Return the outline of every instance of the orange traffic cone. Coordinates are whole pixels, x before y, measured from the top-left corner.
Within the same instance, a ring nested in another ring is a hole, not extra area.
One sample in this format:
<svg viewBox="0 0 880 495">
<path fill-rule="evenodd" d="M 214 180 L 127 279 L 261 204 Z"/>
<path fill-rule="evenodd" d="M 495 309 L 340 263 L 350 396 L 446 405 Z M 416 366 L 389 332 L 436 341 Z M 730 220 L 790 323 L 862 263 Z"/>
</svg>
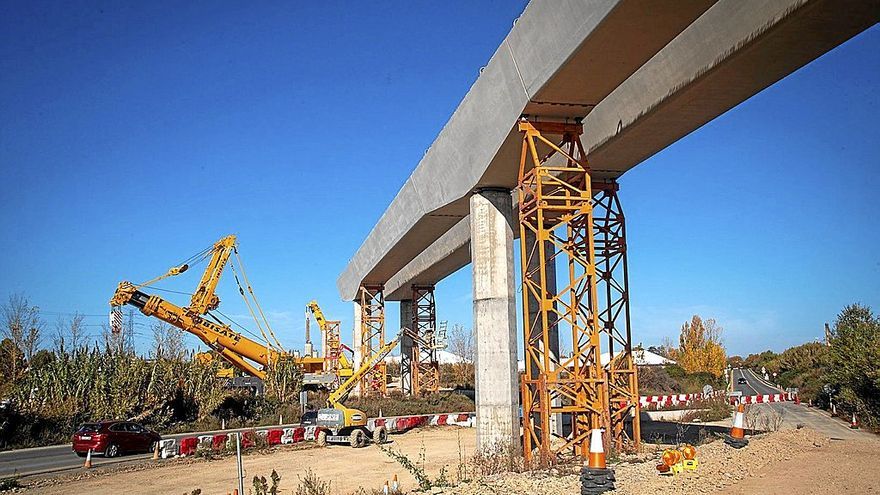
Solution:
<svg viewBox="0 0 880 495">
<path fill-rule="evenodd" d="M 89 449 L 83 466 L 84 469 L 90 469 L 92 466 L 91 457 L 92 451 L 93 450 Z"/>
<path fill-rule="evenodd" d="M 159 441 L 157 441 L 155 445 L 155 446 L 152 459 L 157 461 L 160 457 L 160 450 Z"/>
<path fill-rule="evenodd" d="M 853 429 L 859 429 L 859 426 L 857 420 L 856 415 L 853 411 L 852 418 L 850 428 Z"/>
<path fill-rule="evenodd" d="M 735 414 L 733 424 L 730 431 L 730 435 L 732 438 L 740 440 L 744 438 L 744 428 L 743 424 L 744 418 L 744 405 L 741 403 L 739 403 Z"/>
<path fill-rule="evenodd" d="M 741 402 L 737 404 L 737 409 L 734 416 L 733 424 L 730 431 L 730 435 L 725 435 L 725 443 L 737 449 L 745 447 L 748 443 L 748 440 L 744 438 L 744 404 Z"/>
<path fill-rule="evenodd" d="M 591 432 L 591 436 L 589 452 L 588 465 L 589 468 L 598 469 L 603 469 L 607 468 L 601 429 L 593 429 Z"/>
</svg>

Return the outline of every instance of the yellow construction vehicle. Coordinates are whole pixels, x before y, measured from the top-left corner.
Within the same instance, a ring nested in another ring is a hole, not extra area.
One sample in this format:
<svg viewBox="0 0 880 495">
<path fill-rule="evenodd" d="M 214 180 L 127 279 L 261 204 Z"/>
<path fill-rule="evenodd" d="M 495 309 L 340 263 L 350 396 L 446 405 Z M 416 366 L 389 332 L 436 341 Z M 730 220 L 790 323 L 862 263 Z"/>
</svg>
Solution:
<svg viewBox="0 0 880 495">
<path fill-rule="evenodd" d="M 297 357 L 283 350 L 257 302 L 238 256 L 236 238 L 233 234 L 216 241 L 213 246 L 198 253 L 181 265 L 172 268 L 165 274 L 139 285 L 124 281 L 119 284 L 109 304 L 115 307 L 129 304 L 139 309 L 144 315 L 155 317 L 196 336 L 209 347 L 242 372 L 264 380 L 266 367 L 283 359 L 294 359 L 305 374 L 304 383 L 308 383 L 311 376 L 320 375 L 323 371 L 323 359 L 310 356 Z M 236 272 L 235 280 L 265 342 L 261 344 L 240 334 L 210 312 L 218 308 L 220 301 L 215 291 L 224 267 L 232 254 L 236 256 L 237 264 L 252 300 L 248 299 Z M 154 295 L 145 294 L 140 289 L 167 277 L 179 275 L 187 271 L 191 264 L 207 259 L 211 257 L 198 286 L 192 296 L 189 306 L 181 307 Z M 254 305 L 262 318 L 262 324 L 254 312 Z"/>
<path fill-rule="evenodd" d="M 375 443 L 384 443 L 387 439 L 387 429 L 383 426 L 376 426 L 370 431 L 366 414 L 362 411 L 344 406 L 343 402 L 363 377 L 378 364 L 395 348 L 403 334 L 409 330 L 403 328 L 398 336 L 380 348 L 356 371 L 328 396 L 327 407 L 317 410 L 316 425 L 319 429 L 316 436 L 316 441 L 321 447 L 329 443 L 347 443 L 355 448 L 363 447 L 371 440 Z"/>
<path fill-rule="evenodd" d="M 309 313 L 314 317 L 322 333 L 322 347 L 321 352 L 325 362 L 324 371 L 335 373 L 337 385 L 353 375 L 353 365 L 344 352 L 347 347 L 341 342 L 339 321 L 328 321 L 317 302 L 313 300 L 306 307 L 306 329 L 307 343 L 309 339 Z"/>
<path fill-rule="evenodd" d="M 215 354 L 211 352 L 197 352 L 194 357 L 197 361 L 203 364 L 209 364 L 215 360 Z M 217 378 L 235 378 L 235 368 L 231 366 L 225 366 L 219 368 L 216 374 Z"/>
</svg>

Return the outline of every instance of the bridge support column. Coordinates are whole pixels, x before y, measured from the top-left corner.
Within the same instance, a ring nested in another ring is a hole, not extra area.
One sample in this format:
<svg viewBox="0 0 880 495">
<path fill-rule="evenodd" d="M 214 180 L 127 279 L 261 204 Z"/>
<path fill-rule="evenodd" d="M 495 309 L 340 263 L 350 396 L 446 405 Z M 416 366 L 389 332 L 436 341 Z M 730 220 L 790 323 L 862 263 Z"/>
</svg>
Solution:
<svg viewBox="0 0 880 495">
<path fill-rule="evenodd" d="M 471 253 L 473 281 L 473 321 L 476 344 L 475 375 L 476 387 L 477 451 L 503 447 L 517 448 L 520 429 L 518 409 L 518 395 L 516 349 L 516 328 L 513 255 L 513 228 L 515 220 L 510 191 L 497 189 L 483 189 L 471 195 L 470 202 Z"/>
<path fill-rule="evenodd" d="M 609 435 L 611 444 L 620 452 L 628 446 L 638 448 L 640 441 L 640 414 L 637 372 L 632 346 L 629 303 L 627 253 L 625 219 L 618 195 L 619 185 L 615 180 L 593 183 L 594 225 L 595 248 L 600 307 L 599 318 L 602 329 L 607 334 L 608 352 L 611 359 L 605 367 L 608 382 L 610 423 Z M 632 417 L 632 438 L 628 436 L 624 422 Z"/>
<path fill-rule="evenodd" d="M 547 464 L 566 452 L 582 458 L 588 457 L 591 430 L 608 426 L 607 386 L 600 360 L 600 331 L 598 315 L 596 264 L 594 246 L 591 181 L 586 155 L 580 137 L 582 126 L 578 123 L 532 123 L 523 120 L 518 127 L 524 136 L 519 174 L 519 220 L 522 267 L 522 290 L 524 301 L 535 300 L 523 304 L 523 320 L 525 371 L 522 386 L 523 428 L 523 449 L 526 462 Z M 551 346 L 553 329 L 562 323 L 571 333 L 571 350 L 563 359 Z M 560 442 L 551 442 L 551 417 L 560 413 L 571 414 L 571 432 Z M 568 273 L 559 286 L 551 284 L 557 260 L 564 262 Z"/>
<path fill-rule="evenodd" d="M 413 393 L 412 370 L 412 352 L 413 344 L 412 337 L 407 334 L 401 335 L 400 346 L 400 355 L 401 391 L 408 395 Z M 400 300 L 400 327 L 412 329 L 413 311 L 413 300 Z"/>
<path fill-rule="evenodd" d="M 360 288 L 360 325 L 361 329 L 360 350 L 361 364 L 369 360 L 385 343 L 385 304 L 382 285 L 365 285 Z M 380 362 L 361 379 L 360 387 L 362 395 L 377 394 L 382 395 L 386 394 L 387 379 L 386 366 L 385 362 Z"/>
</svg>

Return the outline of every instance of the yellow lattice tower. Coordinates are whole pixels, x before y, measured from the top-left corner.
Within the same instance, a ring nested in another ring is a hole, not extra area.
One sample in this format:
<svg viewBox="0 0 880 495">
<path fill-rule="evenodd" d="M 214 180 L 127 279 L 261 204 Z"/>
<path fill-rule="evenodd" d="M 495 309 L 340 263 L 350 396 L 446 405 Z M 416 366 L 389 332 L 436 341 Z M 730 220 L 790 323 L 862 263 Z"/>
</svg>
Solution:
<svg viewBox="0 0 880 495">
<path fill-rule="evenodd" d="M 600 348 L 596 269 L 594 249 L 591 181 L 585 153 L 580 138 L 581 124 L 533 123 L 523 120 L 518 125 L 523 137 L 518 190 L 523 293 L 525 370 L 521 385 L 523 414 L 523 448 L 527 462 L 551 462 L 561 455 L 570 454 L 587 459 L 591 429 L 606 427 L 608 420 L 607 383 L 599 360 Z M 571 433 L 564 438 L 552 440 L 551 417 L 559 414 L 571 416 Z M 551 339 L 555 339 L 557 332 L 570 331 L 570 351 L 563 356 Z M 558 288 L 547 282 L 559 263 L 567 269 L 556 277 Z M 556 136 L 559 140 L 551 141 L 548 136 Z"/>
<path fill-rule="evenodd" d="M 385 313 L 383 289 L 383 285 L 363 285 L 360 290 L 361 332 L 361 363 L 365 363 L 380 349 L 385 345 Z M 361 395 L 375 394 L 384 395 L 386 392 L 387 382 L 386 363 L 382 361 L 375 365 L 373 369 L 366 373 L 360 384 Z"/>
<path fill-rule="evenodd" d="M 412 356 L 412 378 L 413 394 L 438 392 L 440 384 L 439 362 L 437 358 L 436 333 L 436 309 L 434 295 L 434 285 L 413 285 L 412 308 L 413 317 L 412 326 L 416 333 L 413 339 Z"/>
<path fill-rule="evenodd" d="M 629 446 L 637 448 L 640 442 L 639 402 L 637 372 L 632 346 L 629 302 L 627 254 L 625 219 L 618 196 L 619 186 L 615 180 L 601 182 L 593 181 L 594 235 L 598 284 L 600 326 L 607 335 L 609 362 L 605 367 L 608 382 L 610 423 L 610 442 L 619 452 Z M 633 437 L 628 436 L 625 427 L 626 420 L 631 417 Z"/>
</svg>

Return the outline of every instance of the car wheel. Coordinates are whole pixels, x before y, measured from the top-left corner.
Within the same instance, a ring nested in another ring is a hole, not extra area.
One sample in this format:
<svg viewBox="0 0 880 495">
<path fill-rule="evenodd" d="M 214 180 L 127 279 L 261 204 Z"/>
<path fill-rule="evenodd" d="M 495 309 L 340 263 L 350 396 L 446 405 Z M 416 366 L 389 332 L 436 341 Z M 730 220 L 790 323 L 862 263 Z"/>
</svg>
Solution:
<svg viewBox="0 0 880 495">
<path fill-rule="evenodd" d="M 317 433 L 316 440 L 316 444 L 321 447 L 325 447 L 327 444 L 327 433 L 325 430 L 321 430 Z"/>
<path fill-rule="evenodd" d="M 112 443 L 110 444 L 109 444 L 105 451 L 105 457 L 110 458 L 117 457 L 119 454 L 119 448 L 116 444 Z"/>
<path fill-rule="evenodd" d="M 365 442 L 365 436 L 362 430 L 356 429 L 350 433 L 349 438 L 349 442 L 351 447 L 355 448 L 359 448 L 363 446 Z"/>
</svg>

